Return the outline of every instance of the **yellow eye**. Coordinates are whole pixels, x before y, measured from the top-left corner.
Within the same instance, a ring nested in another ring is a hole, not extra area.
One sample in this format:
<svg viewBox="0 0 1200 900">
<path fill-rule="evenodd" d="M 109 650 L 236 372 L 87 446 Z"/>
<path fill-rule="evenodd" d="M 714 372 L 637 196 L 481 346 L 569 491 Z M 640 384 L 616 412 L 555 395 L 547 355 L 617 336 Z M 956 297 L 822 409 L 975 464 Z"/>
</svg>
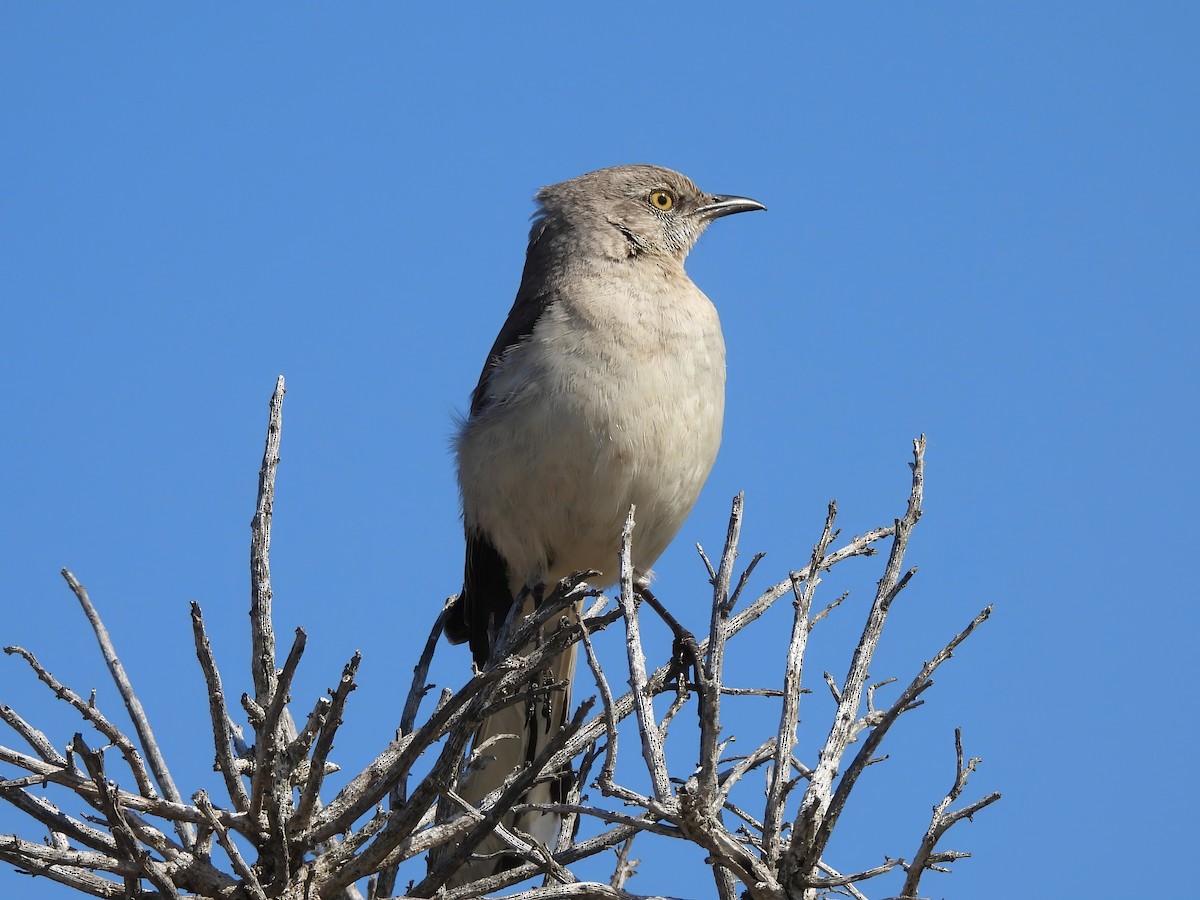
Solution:
<svg viewBox="0 0 1200 900">
<path fill-rule="evenodd" d="M 666 211 L 671 209 L 674 204 L 674 196 L 668 191 L 659 189 L 652 192 L 649 196 L 649 202 L 655 208 L 661 211 Z"/>
</svg>

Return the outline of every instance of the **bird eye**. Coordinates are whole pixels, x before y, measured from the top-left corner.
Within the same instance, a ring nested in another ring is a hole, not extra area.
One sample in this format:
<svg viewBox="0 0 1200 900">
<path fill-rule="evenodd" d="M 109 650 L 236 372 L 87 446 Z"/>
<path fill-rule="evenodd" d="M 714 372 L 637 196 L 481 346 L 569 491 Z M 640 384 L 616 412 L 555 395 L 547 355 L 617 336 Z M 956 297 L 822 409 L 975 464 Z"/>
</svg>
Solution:
<svg viewBox="0 0 1200 900">
<path fill-rule="evenodd" d="M 662 211 L 670 210 L 674 204 L 674 197 L 669 191 L 663 190 L 655 190 L 649 196 L 649 202 L 655 208 Z"/>
</svg>

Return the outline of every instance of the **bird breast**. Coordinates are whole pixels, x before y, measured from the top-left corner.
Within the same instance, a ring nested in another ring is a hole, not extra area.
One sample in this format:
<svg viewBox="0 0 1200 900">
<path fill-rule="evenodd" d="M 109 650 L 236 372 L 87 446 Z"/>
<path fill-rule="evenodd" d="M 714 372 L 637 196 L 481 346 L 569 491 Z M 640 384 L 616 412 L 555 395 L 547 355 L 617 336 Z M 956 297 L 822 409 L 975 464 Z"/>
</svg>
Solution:
<svg viewBox="0 0 1200 900">
<path fill-rule="evenodd" d="M 621 529 L 631 503 L 637 506 L 632 558 L 643 575 L 683 525 L 711 468 L 720 442 L 724 402 L 725 352 L 717 312 L 704 294 L 682 274 L 678 279 L 613 280 L 582 297 L 564 297 L 548 306 L 529 336 L 506 352 L 488 383 L 489 407 L 465 425 L 457 443 L 466 525 L 484 530 L 508 564 L 512 583 L 553 582 L 577 570 L 596 569 L 615 579 Z"/>
</svg>

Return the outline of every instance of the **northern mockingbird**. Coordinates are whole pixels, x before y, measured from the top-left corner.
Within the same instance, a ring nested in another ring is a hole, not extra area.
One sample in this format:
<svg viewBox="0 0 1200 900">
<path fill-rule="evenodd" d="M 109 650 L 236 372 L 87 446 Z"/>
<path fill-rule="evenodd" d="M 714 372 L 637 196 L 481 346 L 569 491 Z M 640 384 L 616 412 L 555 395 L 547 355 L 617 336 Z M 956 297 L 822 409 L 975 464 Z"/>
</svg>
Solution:
<svg viewBox="0 0 1200 900">
<path fill-rule="evenodd" d="M 645 164 L 601 169 L 539 191 L 523 275 L 516 299 L 485 363 L 455 443 L 467 546 L 463 587 L 445 631 L 453 643 L 469 642 L 475 661 L 482 666 L 490 656 L 492 640 L 519 596 L 528 614 L 544 588 L 579 570 L 599 570 L 609 582 L 617 577 L 620 534 L 631 503 L 637 506 L 632 551 L 636 579 L 645 584 L 652 565 L 680 529 L 711 469 L 720 443 L 724 403 L 725 349 L 716 309 L 684 271 L 685 257 L 708 224 L 719 217 L 766 207 L 749 198 L 705 193 L 681 173 Z M 460 786 L 462 797 L 475 805 L 536 754 L 569 717 L 569 691 L 559 688 L 546 703 L 516 702 L 488 717 L 475 735 L 475 746 L 496 735 L 514 735 L 491 745 L 492 761 L 468 775 Z M 461 883 L 513 865 L 496 838 L 478 850 L 492 856 L 465 865 L 452 883 Z M 558 817 L 527 812 L 504 822 L 554 847 Z M 570 683 L 576 661 L 573 646 L 541 674 L 540 684 Z M 551 782 L 531 789 L 524 802 L 556 801 L 561 785 Z"/>
</svg>

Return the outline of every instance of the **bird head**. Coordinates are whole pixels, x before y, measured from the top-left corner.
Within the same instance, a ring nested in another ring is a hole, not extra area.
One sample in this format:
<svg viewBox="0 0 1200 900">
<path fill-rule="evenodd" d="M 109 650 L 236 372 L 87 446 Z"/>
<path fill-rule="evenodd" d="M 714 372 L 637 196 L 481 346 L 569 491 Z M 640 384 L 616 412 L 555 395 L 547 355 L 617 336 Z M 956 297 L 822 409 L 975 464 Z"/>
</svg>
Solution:
<svg viewBox="0 0 1200 900">
<path fill-rule="evenodd" d="M 669 169 L 650 165 L 626 165 L 598 170 L 542 189 L 536 196 L 539 206 L 531 236 L 531 245 L 545 235 L 562 236 L 576 244 L 617 259 L 646 255 L 675 257 L 681 263 L 709 223 L 728 214 L 765 209 L 765 205 L 746 197 L 705 193 L 684 175 Z"/>
</svg>

